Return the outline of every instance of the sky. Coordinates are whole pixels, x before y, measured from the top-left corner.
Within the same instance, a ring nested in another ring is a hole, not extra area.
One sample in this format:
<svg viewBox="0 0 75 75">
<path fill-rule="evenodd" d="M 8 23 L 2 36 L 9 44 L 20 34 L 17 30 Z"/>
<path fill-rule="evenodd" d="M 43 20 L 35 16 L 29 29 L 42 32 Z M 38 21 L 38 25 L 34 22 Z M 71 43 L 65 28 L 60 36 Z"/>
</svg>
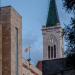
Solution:
<svg viewBox="0 0 75 75">
<path fill-rule="evenodd" d="M 22 55 L 23 55 L 22 57 L 26 59 L 27 59 L 28 55 L 29 54 L 25 52 L 25 47 L 26 49 L 29 45 L 30 43 L 31 48 L 30 55 L 31 59 L 31 63 L 35 65 L 38 61 L 43 59 L 43 43 L 42 30 L 41 30 L 43 25 L 46 25 L 46 23 L 48 12 L 49 4 L 50 0 L 0 0 L 1 3 L 0 4 L 2 6 L 10 5 L 13 6 L 22 17 Z M 70 21 L 70 15 L 68 15 L 63 7 L 62 2 L 62 0 L 56 0 L 58 12 L 59 17 L 61 26 L 64 27 L 64 23 L 65 25 L 68 24 Z"/>
</svg>

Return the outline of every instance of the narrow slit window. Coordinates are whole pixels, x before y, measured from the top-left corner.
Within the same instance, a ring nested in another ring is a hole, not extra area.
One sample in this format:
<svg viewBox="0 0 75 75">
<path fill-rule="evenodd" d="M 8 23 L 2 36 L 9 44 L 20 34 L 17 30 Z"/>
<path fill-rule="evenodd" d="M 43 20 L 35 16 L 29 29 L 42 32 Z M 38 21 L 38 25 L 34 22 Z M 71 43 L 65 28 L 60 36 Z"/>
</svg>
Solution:
<svg viewBox="0 0 75 75">
<path fill-rule="evenodd" d="M 48 46 L 48 58 L 50 58 L 50 46 Z"/>
<path fill-rule="evenodd" d="M 54 58 L 56 58 L 56 45 L 54 45 Z"/>
<path fill-rule="evenodd" d="M 53 47 L 51 47 L 51 58 L 53 58 Z"/>
<path fill-rule="evenodd" d="M 16 32 L 16 75 L 18 75 L 18 28 L 15 28 Z"/>
</svg>

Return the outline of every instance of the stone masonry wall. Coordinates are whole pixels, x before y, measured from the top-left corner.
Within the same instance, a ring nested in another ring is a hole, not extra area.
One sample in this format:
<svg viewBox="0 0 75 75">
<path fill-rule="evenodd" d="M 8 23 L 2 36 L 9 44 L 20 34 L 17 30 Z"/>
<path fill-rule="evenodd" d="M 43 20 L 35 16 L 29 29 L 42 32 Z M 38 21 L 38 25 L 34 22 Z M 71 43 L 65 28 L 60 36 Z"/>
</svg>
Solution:
<svg viewBox="0 0 75 75">
<path fill-rule="evenodd" d="M 1 69 L 2 71 L 2 75 L 16 75 L 16 32 L 15 27 L 18 28 L 18 71 L 19 75 L 22 75 L 21 66 L 22 68 L 22 17 L 15 11 L 17 10 L 15 10 L 10 6 L 4 6 L 6 7 L 2 7 L 0 11 L 2 12 L 0 12 L 1 16 L 0 18 L 0 22 L 2 25 L 2 33 L 1 30 L 1 24 L 0 27 L 0 54 L 1 52 L 0 57 L 0 61 L 2 57 L 2 67 L 0 64 L 0 75 L 1 75 Z M 2 35 L 2 40 L 1 37 L 1 33 Z M 2 54 L 1 51 L 1 47 L 2 49 Z M 1 61 L 0 63 L 1 65 Z"/>
<path fill-rule="evenodd" d="M 10 64 L 11 60 L 11 37 L 10 30 L 11 32 L 10 25 L 10 9 L 7 7 L 5 7 L 1 9 L 1 16 L 2 30 L 2 75 L 11 75 L 11 62 Z"/>
<path fill-rule="evenodd" d="M 2 25 L 0 23 L 0 75 L 2 75 Z"/>
<path fill-rule="evenodd" d="M 22 70 L 21 72 L 22 68 L 22 17 L 16 12 L 17 11 L 12 8 L 11 13 L 11 75 L 17 75 L 15 74 L 16 72 L 16 67 L 15 69 L 16 65 L 16 38 L 17 40 L 16 33 L 16 27 L 18 30 L 18 71 L 19 75 L 22 75 Z"/>
</svg>

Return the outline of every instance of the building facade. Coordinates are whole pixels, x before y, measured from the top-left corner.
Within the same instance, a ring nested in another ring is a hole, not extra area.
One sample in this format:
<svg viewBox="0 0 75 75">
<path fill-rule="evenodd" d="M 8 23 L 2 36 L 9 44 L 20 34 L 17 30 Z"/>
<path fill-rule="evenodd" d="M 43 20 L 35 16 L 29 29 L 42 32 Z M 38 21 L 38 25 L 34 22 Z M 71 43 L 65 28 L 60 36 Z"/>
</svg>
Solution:
<svg viewBox="0 0 75 75">
<path fill-rule="evenodd" d="M 22 17 L 21 16 L 13 7 L 9 6 L 4 6 L 6 7 L 0 7 L 0 75 L 22 75 L 22 70 L 21 72 L 22 68 Z"/>
<path fill-rule="evenodd" d="M 24 61 L 23 59 L 22 68 L 22 75 L 42 75 L 42 71 L 41 71 L 36 67 L 31 64 L 32 63 L 28 64 L 30 63 L 26 60 Z"/>
<path fill-rule="evenodd" d="M 50 0 L 49 10 L 47 20 L 47 22 L 45 26 L 44 25 L 42 29 L 43 39 L 43 59 L 45 60 L 49 60 L 50 58 L 50 60 L 54 59 L 63 58 L 64 56 L 64 43 L 63 34 L 63 30 L 60 25 L 58 14 L 56 6 L 56 4 L 55 0 Z"/>
<path fill-rule="evenodd" d="M 68 65 L 67 60 L 68 59 L 64 58 L 64 44 L 63 31 L 62 27 L 60 25 L 58 14 L 56 6 L 56 2 L 54 2 L 58 0 L 50 0 L 49 10 L 48 15 L 47 22 L 45 26 L 44 25 L 42 29 L 43 39 L 43 61 L 39 62 L 38 66 L 40 70 L 42 70 L 42 75 L 75 75 L 75 69 L 70 65 Z M 42 69 L 41 68 L 42 65 Z"/>
<path fill-rule="evenodd" d="M 46 60 L 42 61 L 43 66 L 42 69 L 42 75 L 75 75 L 75 69 L 72 67 L 74 66 L 72 66 L 67 63 L 67 59 L 65 58 L 59 58 L 61 59 L 48 60 Z"/>
</svg>

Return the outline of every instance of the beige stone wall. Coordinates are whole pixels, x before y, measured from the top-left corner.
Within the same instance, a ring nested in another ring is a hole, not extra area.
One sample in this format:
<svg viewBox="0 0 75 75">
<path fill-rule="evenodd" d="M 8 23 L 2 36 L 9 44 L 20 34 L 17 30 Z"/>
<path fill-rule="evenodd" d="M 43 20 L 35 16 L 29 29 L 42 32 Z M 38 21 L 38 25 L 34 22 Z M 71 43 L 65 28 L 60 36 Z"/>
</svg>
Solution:
<svg viewBox="0 0 75 75">
<path fill-rule="evenodd" d="M 2 74 L 4 75 L 8 74 L 6 75 L 10 75 L 11 73 L 11 41 L 10 34 L 11 36 L 10 32 L 10 28 L 9 24 L 3 24 L 2 27 Z"/>
<path fill-rule="evenodd" d="M 18 29 L 18 71 L 19 75 L 22 75 L 22 70 L 21 72 L 22 68 L 21 70 L 22 65 L 21 61 L 22 63 L 22 17 L 15 11 L 17 10 L 15 10 L 10 6 L 5 6 L 7 7 L 2 7 L 1 10 L 0 14 L 1 13 L 0 21 L 2 24 L 2 75 L 16 75 L 16 32 L 15 27 L 19 28 Z M 0 40 L 1 42 L 1 38 L 0 36 Z M 0 47 L 1 49 L 1 45 L 0 43 Z M 1 28 L 0 30 L 1 31 Z M 1 32 L 0 33 L 1 35 Z"/>
<path fill-rule="evenodd" d="M 10 54 L 11 50 L 11 45 L 9 44 L 11 44 L 10 31 L 10 16 L 9 12 L 10 14 L 10 9 L 8 7 L 4 8 L 6 7 L 2 8 L 1 9 L 0 14 L 1 12 L 0 22 L 2 25 L 2 75 L 10 75 L 11 73 L 11 63 L 10 65 L 11 59 L 11 52 Z"/>
<path fill-rule="evenodd" d="M 17 11 L 12 8 L 11 13 L 11 75 L 16 75 L 16 38 L 17 40 L 16 33 L 16 27 L 18 30 L 18 71 L 19 75 L 22 75 L 22 70 L 21 72 L 22 68 L 21 70 L 22 66 L 22 17 L 16 12 Z"/>
<path fill-rule="evenodd" d="M 0 24 L 0 75 L 2 75 L 2 24 Z"/>
<path fill-rule="evenodd" d="M 56 58 L 51 58 L 49 59 L 54 59 L 63 58 L 64 57 L 63 53 L 64 55 L 64 43 L 63 45 L 64 41 L 62 35 L 62 29 L 60 25 L 58 25 L 54 27 L 47 27 L 49 28 L 45 27 L 42 29 L 43 33 L 43 58 L 44 60 L 48 60 L 48 46 L 50 45 L 51 46 L 56 45 Z M 51 44 L 50 40 L 53 39 L 53 42 Z M 50 55 L 51 55 L 51 54 L 50 53 Z"/>
</svg>

